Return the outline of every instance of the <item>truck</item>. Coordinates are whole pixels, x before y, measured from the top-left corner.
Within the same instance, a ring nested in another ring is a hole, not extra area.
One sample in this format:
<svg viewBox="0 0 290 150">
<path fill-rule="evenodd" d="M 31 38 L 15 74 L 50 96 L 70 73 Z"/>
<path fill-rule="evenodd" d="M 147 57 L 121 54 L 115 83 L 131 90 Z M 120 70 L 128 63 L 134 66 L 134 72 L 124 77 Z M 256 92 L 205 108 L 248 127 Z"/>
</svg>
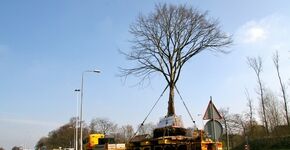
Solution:
<svg viewBox="0 0 290 150">
<path fill-rule="evenodd" d="M 115 143 L 115 142 L 114 138 L 110 137 L 107 137 L 103 134 L 95 133 L 97 134 L 90 134 L 83 140 L 84 150 L 124 150 L 126 149 L 125 144 L 126 143 Z"/>
</svg>

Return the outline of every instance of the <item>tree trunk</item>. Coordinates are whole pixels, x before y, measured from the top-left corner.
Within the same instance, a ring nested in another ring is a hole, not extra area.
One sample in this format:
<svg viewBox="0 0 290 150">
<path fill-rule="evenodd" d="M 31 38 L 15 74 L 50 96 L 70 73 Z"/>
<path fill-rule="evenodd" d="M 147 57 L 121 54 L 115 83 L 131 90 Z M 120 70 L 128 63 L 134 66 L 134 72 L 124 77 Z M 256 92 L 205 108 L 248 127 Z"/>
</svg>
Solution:
<svg viewBox="0 0 290 150">
<path fill-rule="evenodd" d="M 258 81 L 260 89 L 260 93 L 262 105 L 263 117 L 264 117 L 263 120 L 264 121 L 267 134 L 269 137 L 269 130 L 268 125 L 267 118 L 265 110 L 265 106 L 264 97 L 262 84 L 259 75 L 258 77 Z"/>
<path fill-rule="evenodd" d="M 286 99 L 285 94 L 283 94 L 284 102 L 285 111 L 286 115 L 286 120 L 289 127 L 290 125 L 288 113 L 287 107 L 287 103 Z M 282 92 L 285 93 L 285 92 L 286 91 Z"/>
<path fill-rule="evenodd" d="M 175 115 L 174 102 L 174 92 L 175 84 L 174 83 L 170 83 L 169 87 L 170 87 L 169 95 L 168 108 L 167 117 Z"/>
<path fill-rule="evenodd" d="M 279 80 L 279 84 L 280 82 L 281 89 L 283 96 L 285 111 L 285 115 L 286 113 L 285 118 L 286 116 L 287 125 L 290 126 L 289 117 L 288 117 L 287 102 L 285 88 L 284 84 L 283 83 L 280 75 L 279 66 L 279 55 L 277 50 L 276 52 L 273 56 L 273 61 L 276 68 L 277 73 Z"/>
<path fill-rule="evenodd" d="M 277 73 L 279 78 L 279 82 L 281 87 L 282 95 L 283 93 L 284 106 L 285 110 L 284 108 L 286 116 L 284 117 L 286 117 L 287 125 L 290 126 L 289 117 L 288 117 L 287 102 L 285 88 L 282 82 L 278 68 L 277 69 Z"/>
</svg>

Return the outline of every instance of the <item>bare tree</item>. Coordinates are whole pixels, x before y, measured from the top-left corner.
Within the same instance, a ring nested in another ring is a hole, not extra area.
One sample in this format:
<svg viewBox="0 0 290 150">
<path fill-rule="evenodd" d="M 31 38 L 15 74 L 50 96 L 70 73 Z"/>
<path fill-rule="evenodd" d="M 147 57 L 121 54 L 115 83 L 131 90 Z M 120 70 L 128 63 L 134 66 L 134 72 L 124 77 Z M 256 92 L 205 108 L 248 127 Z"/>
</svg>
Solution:
<svg viewBox="0 0 290 150">
<path fill-rule="evenodd" d="M 286 92 L 284 83 L 283 83 L 280 75 L 279 64 L 279 54 L 277 50 L 276 52 L 273 56 L 273 60 L 277 73 L 277 74 L 279 81 L 282 93 L 283 101 L 284 101 L 284 105 L 285 115 L 288 126 L 290 126 L 289 117 L 288 115 L 287 104 Z"/>
<path fill-rule="evenodd" d="M 230 129 L 233 134 L 240 134 L 244 136 L 245 134 L 246 136 L 247 123 L 245 119 L 244 114 L 228 114 L 227 121 L 228 119 L 227 123 L 228 125 L 228 129 Z"/>
<path fill-rule="evenodd" d="M 164 77 L 169 87 L 169 96 L 167 117 L 175 114 L 174 105 L 174 91 L 176 83 L 180 77 L 181 71 L 185 63 L 189 61 L 192 57 L 205 50 L 216 52 L 226 53 L 228 51 L 222 50 L 233 42 L 231 38 L 227 33 L 221 31 L 218 21 L 207 18 L 207 13 L 202 13 L 195 9 L 182 5 L 177 6 L 173 5 L 161 4 L 156 6 L 155 12 L 149 14 L 148 16 L 140 15 L 135 23 L 131 25 L 130 32 L 133 36 L 132 45 L 132 51 L 128 53 L 124 53 L 128 60 L 135 62 L 137 65 L 131 68 L 121 68 L 121 76 L 133 75 L 140 78 L 142 82 L 147 79 L 151 78 L 152 74 L 159 73 Z"/>
<path fill-rule="evenodd" d="M 107 134 L 109 134 L 116 131 L 117 127 L 118 126 L 109 120 L 105 118 L 96 118 L 92 119 L 92 120 L 90 124 L 90 128 L 91 132 L 102 133 L 106 135 Z"/>
<path fill-rule="evenodd" d="M 120 135 L 120 142 L 127 142 L 132 138 L 134 134 L 134 130 L 132 126 L 133 125 L 126 125 L 122 126 L 120 129 L 119 127 L 119 131 L 118 131 Z"/>
<path fill-rule="evenodd" d="M 229 108 L 221 108 L 219 111 L 223 118 L 223 119 L 222 123 L 225 128 L 226 137 L 227 149 L 228 150 L 229 150 L 229 139 L 230 141 L 229 136 L 229 129 L 230 131 L 228 124 L 230 120 Z"/>
<path fill-rule="evenodd" d="M 247 117 L 251 119 L 249 119 L 250 129 L 250 133 L 251 135 L 252 126 L 253 128 L 254 118 L 254 110 L 253 101 L 249 94 L 248 90 L 246 88 L 245 93 L 248 103 L 247 104 L 248 108 L 248 112 L 246 114 Z"/>
<path fill-rule="evenodd" d="M 266 114 L 269 124 L 269 126 L 271 130 L 272 131 L 282 123 L 282 115 L 280 110 L 279 112 L 279 104 L 278 99 L 270 89 L 266 89 L 265 92 L 265 106 Z"/>
<path fill-rule="evenodd" d="M 147 123 L 145 124 L 144 124 L 140 127 L 139 134 L 142 135 L 146 134 L 153 135 L 153 131 L 156 127 L 157 126 L 153 123 Z"/>
<path fill-rule="evenodd" d="M 261 57 L 253 58 L 248 57 L 247 60 L 249 65 L 254 71 L 257 77 L 258 86 L 259 88 L 259 92 L 262 108 L 262 119 L 264 123 L 266 130 L 266 131 L 269 136 L 269 131 L 268 124 L 266 116 L 265 108 L 264 95 L 264 89 L 261 79 L 261 73 L 263 69 L 262 68 L 262 61 Z"/>
</svg>

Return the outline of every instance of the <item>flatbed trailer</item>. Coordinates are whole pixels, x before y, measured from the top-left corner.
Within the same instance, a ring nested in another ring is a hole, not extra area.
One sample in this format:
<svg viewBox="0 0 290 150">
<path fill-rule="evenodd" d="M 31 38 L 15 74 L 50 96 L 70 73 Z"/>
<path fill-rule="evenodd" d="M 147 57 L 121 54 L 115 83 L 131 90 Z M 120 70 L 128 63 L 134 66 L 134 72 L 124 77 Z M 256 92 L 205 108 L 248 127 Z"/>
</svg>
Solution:
<svg viewBox="0 0 290 150">
<path fill-rule="evenodd" d="M 93 150 L 125 150 L 126 148 L 125 143 L 121 143 L 123 144 L 111 144 L 97 145 L 96 146 L 91 149 Z"/>
<path fill-rule="evenodd" d="M 222 150 L 222 143 L 220 142 L 214 142 L 208 138 L 202 138 L 198 137 L 198 138 L 186 136 L 162 136 L 164 137 L 152 138 L 145 138 L 136 140 L 132 140 L 131 142 L 126 145 L 126 149 L 129 150 Z"/>
</svg>

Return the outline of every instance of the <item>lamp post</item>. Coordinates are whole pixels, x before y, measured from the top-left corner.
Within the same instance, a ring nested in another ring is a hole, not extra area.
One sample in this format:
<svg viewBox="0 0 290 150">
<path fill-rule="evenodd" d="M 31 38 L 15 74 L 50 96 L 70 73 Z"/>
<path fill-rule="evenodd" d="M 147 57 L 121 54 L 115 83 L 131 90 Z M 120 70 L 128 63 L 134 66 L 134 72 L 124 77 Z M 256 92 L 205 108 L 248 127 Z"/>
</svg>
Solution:
<svg viewBox="0 0 290 150">
<path fill-rule="evenodd" d="M 79 95 L 80 89 L 75 89 L 75 92 L 77 92 L 77 100 L 76 115 L 75 130 L 75 150 L 78 150 L 78 131 L 79 117 Z"/>
<path fill-rule="evenodd" d="M 80 109 L 80 141 L 81 139 L 80 144 L 80 150 L 83 150 L 83 140 L 82 142 L 83 136 L 82 121 L 82 113 L 83 97 L 83 92 L 84 94 L 83 90 L 84 92 L 83 84 L 84 74 L 89 72 L 94 73 L 101 73 L 101 71 L 99 70 L 86 70 L 88 71 L 84 71 L 82 72 L 81 87 L 81 94 Z"/>
</svg>

